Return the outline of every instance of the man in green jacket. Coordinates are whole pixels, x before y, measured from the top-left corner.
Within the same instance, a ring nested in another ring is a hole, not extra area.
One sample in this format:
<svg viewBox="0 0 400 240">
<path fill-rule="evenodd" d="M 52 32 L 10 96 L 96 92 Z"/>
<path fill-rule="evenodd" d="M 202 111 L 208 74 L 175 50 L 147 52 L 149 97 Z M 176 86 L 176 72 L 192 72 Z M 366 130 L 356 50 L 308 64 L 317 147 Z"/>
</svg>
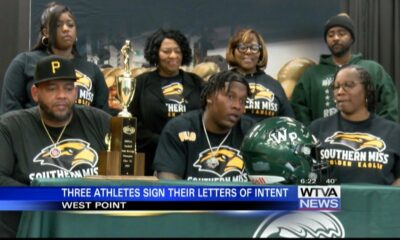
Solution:
<svg viewBox="0 0 400 240">
<path fill-rule="evenodd" d="M 329 19 L 326 24 L 324 34 L 325 41 L 332 55 L 321 55 L 319 64 L 311 67 L 306 70 L 297 83 L 292 95 L 291 102 L 296 118 L 307 126 L 314 120 L 318 118 L 331 116 L 337 112 L 336 105 L 333 99 L 330 88 L 334 75 L 342 66 L 349 65 L 358 65 L 367 69 L 371 76 L 377 92 L 377 102 L 376 113 L 390 120 L 397 121 L 399 117 L 398 106 L 398 96 L 396 88 L 391 78 L 381 65 L 374 61 L 362 59 L 362 54 L 352 54 L 351 47 L 354 42 L 354 26 L 350 17 L 346 14 L 339 14 Z"/>
</svg>

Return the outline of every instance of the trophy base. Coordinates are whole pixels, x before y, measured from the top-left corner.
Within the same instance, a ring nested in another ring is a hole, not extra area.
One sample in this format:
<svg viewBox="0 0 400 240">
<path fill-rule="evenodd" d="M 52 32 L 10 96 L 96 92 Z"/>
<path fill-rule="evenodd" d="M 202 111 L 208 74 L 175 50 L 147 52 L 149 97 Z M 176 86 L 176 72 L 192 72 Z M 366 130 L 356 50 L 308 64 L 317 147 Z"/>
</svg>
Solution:
<svg viewBox="0 0 400 240">
<path fill-rule="evenodd" d="M 145 160 L 145 153 L 135 153 L 133 161 L 133 171 L 128 173 L 124 172 L 122 175 L 121 168 L 121 153 L 118 151 L 100 151 L 99 156 L 99 170 L 98 174 L 105 176 L 144 176 Z"/>
<path fill-rule="evenodd" d="M 111 152 L 116 151 L 120 153 L 119 158 L 120 162 L 121 171 L 119 175 L 145 175 L 139 171 L 140 172 L 133 173 L 135 169 L 139 169 L 135 167 L 135 162 L 138 154 L 136 151 L 136 139 L 137 119 L 134 117 L 130 118 L 116 117 L 111 117 L 111 133 L 110 148 Z M 141 161 L 140 157 L 137 161 Z"/>
</svg>

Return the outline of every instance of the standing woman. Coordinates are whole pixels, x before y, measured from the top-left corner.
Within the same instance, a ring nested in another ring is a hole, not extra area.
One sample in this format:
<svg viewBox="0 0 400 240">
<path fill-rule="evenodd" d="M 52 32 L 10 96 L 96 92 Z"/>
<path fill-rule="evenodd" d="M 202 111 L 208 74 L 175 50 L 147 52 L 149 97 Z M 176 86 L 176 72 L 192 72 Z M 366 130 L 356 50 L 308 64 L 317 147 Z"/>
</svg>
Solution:
<svg viewBox="0 0 400 240">
<path fill-rule="evenodd" d="M 294 117 L 293 111 L 282 87 L 279 82 L 264 72 L 268 59 L 268 55 L 265 43 L 261 35 L 252 29 L 242 29 L 235 34 L 230 40 L 227 47 L 226 59 L 233 71 L 240 73 L 244 75 L 251 88 L 252 96 L 248 97 L 246 103 L 246 115 L 250 116 L 257 121 L 260 121 L 268 117 L 281 116 Z"/>
<path fill-rule="evenodd" d="M 78 93 L 76 103 L 82 105 L 90 105 L 108 111 L 108 89 L 105 82 L 104 77 L 97 65 L 89 62 L 84 58 L 79 55 L 76 45 L 77 39 L 76 19 L 68 7 L 54 3 L 50 3 L 42 14 L 40 32 L 38 41 L 35 47 L 31 51 L 18 54 L 11 62 L 5 74 L 1 95 L 0 108 L 0 115 L 11 110 L 29 108 L 37 104 L 32 99 L 30 91 L 33 81 L 36 64 L 40 59 L 52 54 L 64 57 L 71 60 L 75 68 L 76 75 L 78 79 L 76 85 Z"/>
<path fill-rule="evenodd" d="M 170 119 L 189 111 L 196 109 L 201 108 L 200 97 L 203 81 L 200 77 L 192 73 L 181 70 L 180 67 L 184 65 L 189 65 L 192 59 L 192 52 L 187 39 L 180 31 L 159 29 L 148 38 L 145 46 L 144 53 L 145 58 L 151 66 L 155 66 L 156 70 L 142 74 L 137 77 L 137 81 L 136 90 L 133 102 L 128 109 L 138 119 L 137 146 L 137 151 L 145 153 L 145 175 L 153 175 L 152 165 L 154 156 L 161 132 L 165 125 Z"/>
<path fill-rule="evenodd" d="M 313 121 L 309 127 L 314 136 L 318 138 L 321 144 L 318 150 L 318 157 L 327 161 L 331 170 L 331 174 L 330 178 L 337 180 L 337 183 L 366 183 L 386 185 L 400 185 L 400 125 L 375 114 L 376 96 L 376 91 L 370 75 L 366 69 L 359 66 L 351 65 L 339 70 L 336 74 L 332 83 L 332 87 L 334 98 L 338 112 L 330 117 L 322 118 Z"/>
</svg>

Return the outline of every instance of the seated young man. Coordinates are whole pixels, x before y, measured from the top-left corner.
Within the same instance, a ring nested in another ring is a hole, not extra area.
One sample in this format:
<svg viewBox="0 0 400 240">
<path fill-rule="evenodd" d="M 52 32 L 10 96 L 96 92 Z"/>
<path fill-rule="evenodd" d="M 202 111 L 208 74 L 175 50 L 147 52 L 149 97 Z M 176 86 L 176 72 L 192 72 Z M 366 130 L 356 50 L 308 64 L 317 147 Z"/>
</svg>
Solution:
<svg viewBox="0 0 400 240">
<path fill-rule="evenodd" d="M 248 181 L 247 174 L 245 170 L 243 158 L 240 153 L 240 146 L 246 133 L 256 122 L 250 118 L 243 115 L 245 110 L 245 102 L 250 93 L 249 85 L 240 74 L 230 71 L 226 71 L 215 74 L 211 77 L 203 89 L 201 96 L 202 109 L 195 110 L 184 114 L 169 121 L 163 130 L 156 152 L 153 166 L 159 179 L 185 179 L 193 181 Z"/>
</svg>

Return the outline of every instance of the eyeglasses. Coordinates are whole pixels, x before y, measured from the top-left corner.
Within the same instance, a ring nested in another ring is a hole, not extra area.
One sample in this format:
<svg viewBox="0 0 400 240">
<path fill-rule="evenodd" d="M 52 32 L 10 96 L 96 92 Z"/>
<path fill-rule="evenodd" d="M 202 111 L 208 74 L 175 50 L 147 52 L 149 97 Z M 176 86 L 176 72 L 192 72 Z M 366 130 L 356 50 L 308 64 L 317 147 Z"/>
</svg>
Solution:
<svg viewBox="0 0 400 240">
<path fill-rule="evenodd" d="M 347 92 L 353 89 L 357 84 L 361 84 L 361 82 L 360 82 L 348 81 L 350 82 L 346 82 L 342 84 L 337 84 L 333 83 L 331 87 L 334 92 L 340 91 L 339 90 L 340 88 L 344 88 L 342 89 Z"/>
<path fill-rule="evenodd" d="M 257 44 L 252 44 L 246 45 L 241 43 L 237 45 L 236 48 L 240 53 L 246 53 L 250 48 L 250 52 L 253 53 L 258 53 L 260 51 L 261 47 L 261 45 Z"/>
</svg>

